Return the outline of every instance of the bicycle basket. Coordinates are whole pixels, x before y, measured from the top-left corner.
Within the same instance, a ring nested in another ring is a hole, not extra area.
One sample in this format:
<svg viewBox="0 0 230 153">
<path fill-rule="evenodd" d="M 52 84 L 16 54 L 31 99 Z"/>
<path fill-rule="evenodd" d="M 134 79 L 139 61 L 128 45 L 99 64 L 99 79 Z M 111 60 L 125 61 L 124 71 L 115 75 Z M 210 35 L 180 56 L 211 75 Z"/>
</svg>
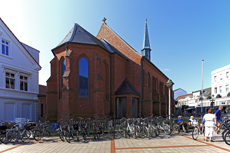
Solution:
<svg viewBox="0 0 230 153">
<path fill-rule="evenodd" d="M 25 124 L 24 127 L 26 130 L 30 130 L 32 127 L 36 126 L 36 123 L 34 122 L 29 122 Z"/>
<path fill-rule="evenodd" d="M 193 123 L 192 121 L 192 126 L 194 126 L 198 125 L 198 122 L 194 121 Z"/>
<path fill-rule="evenodd" d="M 166 120 L 162 121 L 166 124 L 170 124 L 169 120 L 168 119 Z"/>
<path fill-rule="evenodd" d="M 5 126 L 0 126 L 0 130 L 6 130 L 8 128 Z"/>
<path fill-rule="evenodd" d="M 8 128 L 11 128 L 17 123 L 13 122 L 4 122 L 6 123 L 2 124 Z"/>
<path fill-rule="evenodd" d="M 73 126 L 74 130 L 78 130 L 78 124 L 73 124 Z"/>
</svg>

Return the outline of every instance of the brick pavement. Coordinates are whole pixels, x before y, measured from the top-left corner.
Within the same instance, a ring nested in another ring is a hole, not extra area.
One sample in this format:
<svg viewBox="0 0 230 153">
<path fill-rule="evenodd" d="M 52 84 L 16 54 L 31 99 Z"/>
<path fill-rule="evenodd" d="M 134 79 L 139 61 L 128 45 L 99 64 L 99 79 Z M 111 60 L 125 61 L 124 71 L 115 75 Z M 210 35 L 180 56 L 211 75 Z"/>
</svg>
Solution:
<svg viewBox="0 0 230 153">
<path fill-rule="evenodd" d="M 53 137 L 49 139 L 45 140 L 41 142 L 32 141 L 28 141 L 14 145 L 10 144 L 5 145 L 3 144 L 0 145 L 0 153 L 32 153 L 30 152 L 37 153 L 48 153 L 52 152 L 53 153 L 57 152 L 66 153 L 76 152 L 81 153 L 116 153 L 148 153 L 155 152 L 153 153 L 180 152 L 197 152 L 195 153 L 202 152 L 202 153 L 209 152 L 222 152 L 220 153 L 230 152 L 230 148 L 222 139 L 220 135 L 214 134 L 214 138 L 215 142 L 204 142 L 204 136 L 199 136 L 197 141 L 193 140 L 190 133 L 187 134 L 183 134 L 179 135 L 172 134 L 171 136 L 165 135 L 161 135 L 155 138 L 149 139 L 145 138 L 131 139 L 133 138 L 127 139 L 123 138 L 114 140 L 108 139 L 101 140 L 97 141 L 91 140 L 84 142 L 83 141 L 77 142 L 78 141 L 69 143 L 60 141 L 58 137 Z"/>
</svg>

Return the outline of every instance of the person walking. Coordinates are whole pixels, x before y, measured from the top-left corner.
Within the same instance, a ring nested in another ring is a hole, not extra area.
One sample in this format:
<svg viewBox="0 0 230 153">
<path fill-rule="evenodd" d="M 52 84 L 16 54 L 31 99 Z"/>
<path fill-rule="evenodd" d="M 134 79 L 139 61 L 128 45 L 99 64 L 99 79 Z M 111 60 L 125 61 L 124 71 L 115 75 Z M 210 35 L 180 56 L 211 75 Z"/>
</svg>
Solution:
<svg viewBox="0 0 230 153">
<path fill-rule="evenodd" d="M 208 141 L 208 137 L 210 138 L 210 142 L 214 142 L 212 138 L 213 138 L 213 133 L 215 125 L 216 116 L 213 114 L 212 115 L 212 110 L 211 107 L 208 111 L 208 114 L 205 114 L 203 118 L 204 121 L 205 119 L 205 140 Z"/>
<path fill-rule="evenodd" d="M 221 124 L 222 120 L 221 119 L 221 111 L 223 110 L 223 106 L 219 106 L 219 108 L 215 113 L 216 119 L 215 124 L 216 122 L 216 129 L 214 130 L 217 130 Z"/>
</svg>

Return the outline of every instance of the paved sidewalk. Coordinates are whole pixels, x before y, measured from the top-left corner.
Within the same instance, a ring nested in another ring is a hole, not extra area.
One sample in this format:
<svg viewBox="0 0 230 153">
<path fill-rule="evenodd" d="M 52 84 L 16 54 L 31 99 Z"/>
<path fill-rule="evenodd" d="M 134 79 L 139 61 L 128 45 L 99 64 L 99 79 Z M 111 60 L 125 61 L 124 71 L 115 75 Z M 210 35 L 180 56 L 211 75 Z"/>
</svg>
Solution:
<svg viewBox="0 0 230 153">
<path fill-rule="evenodd" d="M 183 152 L 197 152 L 195 153 L 202 152 L 202 153 L 209 152 L 222 152 L 220 153 L 230 152 L 230 147 L 222 140 L 221 135 L 214 134 L 214 138 L 215 142 L 204 142 L 204 135 L 199 135 L 198 140 L 193 140 L 191 136 L 191 132 L 187 134 L 176 135 L 172 134 L 171 136 L 163 134 L 155 138 L 149 139 L 145 138 L 131 139 L 133 138 L 127 139 L 123 138 L 114 140 L 108 139 L 93 141 L 95 140 L 91 140 L 84 142 L 83 141 L 77 142 L 78 141 L 69 143 L 60 141 L 59 137 L 53 137 L 49 139 L 45 140 L 41 142 L 31 141 L 26 141 L 25 143 L 21 143 L 14 145 L 10 144 L 4 145 L 6 144 L 0 144 L 0 153 L 32 153 L 30 152 L 37 153 L 51 153 L 49 152 L 56 153 L 54 152 L 61 153 L 70 153 L 74 152 L 83 153 L 116 153 L 121 153 L 125 152 L 130 153 L 132 152 L 137 153 L 162 153 L 171 152 L 169 153 L 176 152 L 174 153 Z"/>
</svg>

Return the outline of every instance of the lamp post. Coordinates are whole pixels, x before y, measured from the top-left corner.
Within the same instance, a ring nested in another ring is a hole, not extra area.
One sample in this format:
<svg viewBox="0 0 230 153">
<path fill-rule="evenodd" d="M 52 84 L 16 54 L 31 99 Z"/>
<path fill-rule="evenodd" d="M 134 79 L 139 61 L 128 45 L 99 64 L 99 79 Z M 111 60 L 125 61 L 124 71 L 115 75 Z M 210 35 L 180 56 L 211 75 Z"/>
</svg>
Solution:
<svg viewBox="0 0 230 153">
<path fill-rule="evenodd" d="M 171 95 L 170 94 L 171 94 L 170 90 L 171 92 L 171 88 L 173 85 L 174 84 L 170 78 L 167 82 L 167 87 L 169 88 L 169 122 L 171 119 Z"/>
<path fill-rule="evenodd" d="M 203 116 L 203 64 L 204 60 L 202 60 L 202 85 L 201 89 L 202 87 L 201 92 L 201 116 Z"/>
</svg>

